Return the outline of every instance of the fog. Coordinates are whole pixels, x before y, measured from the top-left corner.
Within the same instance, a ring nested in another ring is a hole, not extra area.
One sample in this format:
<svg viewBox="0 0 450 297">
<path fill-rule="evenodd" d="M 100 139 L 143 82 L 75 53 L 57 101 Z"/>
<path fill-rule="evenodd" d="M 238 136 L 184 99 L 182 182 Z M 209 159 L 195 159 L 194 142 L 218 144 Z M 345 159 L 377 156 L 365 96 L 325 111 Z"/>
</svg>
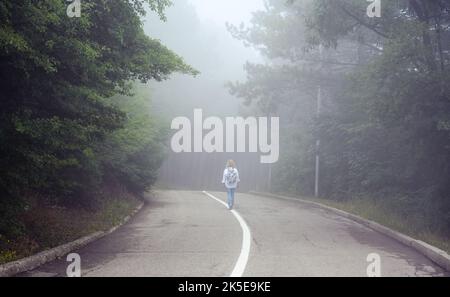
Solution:
<svg viewBox="0 0 450 297">
<path fill-rule="evenodd" d="M 262 60 L 258 52 L 251 48 L 247 48 L 239 41 L 233 38 L 226 28 L 226 22 L 233 24 L 248 23 L 251 17 L 251 12 L 262 7 L 262 1 L 245 1 L 245 4 L 235 1 L 178 0 L 166 11 L 167 21 L 163 23 L 155 13 L 149 12 L 145 22 L 145 31 L 150 37 L 158 39 L 201 73 L 196 78 L 184 75 L 175 75 L 168 81 L 160 83 L 155 82 L 149 84 L 152 91 L 152 97 L 158 110 L 169 116 L 190 115 L 194 108 L 202 108 L 205 112 L 219 116 L 234 115 L 239 111 L 240 101 L 230 95 L 225 86 L 225 82 L 245 79 L 245 74 L 243 66 L 247 61 L 257 61 Z"/>
<path fill-rule="evenodd" d="M 62 0 L 30 1 L 2 0 L 0 7 L 0 267 L 0 276 L 92 276 L 162 276 L 195 277 L 168 283 L 156 281 L 163 291 L 197 296 L 243 292 L 278 293 L 279 289 L 296 290 L 299 283 L 294 280 L 292 288 L 261 282 L 215 281 L 196 277 L 359 276 L 449 276 L 450 254 L 450 0 Z M 261 283 L 270 284 L 270 291 L 259 287 Z"/>
<path fill-rule="evenodd" d="M 231 95 L 225 84 L 230 81 L 241 81 L 246 79 L 244 68 L 246 62 L 259 62 L 263 59 L 256 50 L 233 38 L 227 28 L 227 23 L 239 26 L 243 24 L 248 25 L 254 11 L 264 8 L 263 1 L 226 1 L 178 0 L 166 12 L 167 22 L 162 22 L 155 13 L 148 12 L 144 28 L 148 35 L 159 40 L 201 73 L 196 77 L 174 74 L 169 81 L 148 83 L 155 110 L 169 119 L 180 116 L 192 118 L 194 109 L 201 108 L 206 116 L 218 117 L 235 116 L 243 114 L 245 110 L 241 100 Z M 221 176 L 226 160 L 231 158 L 237 161 L 242 177 L 246 182 L 241 184 L 243 190 L 267 188 L 268 166 L 259 164 L 259 154 L 245 153 L 174 153 L 169 150 L 169 155 L 162 167 L 158 186 L 181 189 L 221 189 Z M 185 174 L 195 169 L 196 175 Z"/>
</svg>

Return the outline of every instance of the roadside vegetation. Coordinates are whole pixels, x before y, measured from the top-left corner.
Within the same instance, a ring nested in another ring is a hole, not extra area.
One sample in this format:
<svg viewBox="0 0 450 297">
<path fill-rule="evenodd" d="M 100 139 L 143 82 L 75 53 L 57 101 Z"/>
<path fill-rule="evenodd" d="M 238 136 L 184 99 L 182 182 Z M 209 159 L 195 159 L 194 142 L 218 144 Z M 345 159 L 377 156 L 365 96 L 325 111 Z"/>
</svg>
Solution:
<svg viewBox="0 0 450 297">
<path fill-rule="evenodd" d="M 29 256 L 39 252 L 80 238 L 91 234 L 98 231 L 106 231 L 117 225 L 137 207 L 141 203 L 141 199 L 130 193 L 125 188 L 112 184 L 105 187 L 104 191 L 96 196 L 97 202 L 97 206 L 93 209 L 67 207 L 54 205 L 43 205 L 37 202 L 40 199 L 35 199 L 31 204 L 27 210 L 23 212 L 17 220 L 22 224 L 23 230 L 20 235 L 10 238 L 0 237 L 0 264 L 5 263 Z M 34 200 L 30 196 L 30 200 Z"/>
<path fill-rule="evenodd" d="M 82 1 L 81 17 L 69 18 L 66 13 L 67 3 L 62 0 L 32 1 L 8 1 L 0 4 L 0 138 L 0 264 L 71 240 L 96 230 L 103 230 L 115 224 L 136 206 L 138 197 L 152 186 L 165 153 L 164 145 L 167 132 L 163 127 L 163 121 L 152 112 L 150 98 L 138 85 L 150 80 L 163 81 L 175 72 L 191 75 L 198 74 L 178 56 L 158 41 L 144 34 L 141 20 L 147 5 L 164 20 L 164 8 L 171 3 L 166 0 L 97 1 L 93 0 Z"/>
<path fill-rule="evenodd" d="M 249 107 L 263 115 L 279 115 L 281 121 L 280 160 L 272 169 L 272 191 L 305 196 L 314 196 L 316 152 L 320 157 L 319 196 L 327 203 L 341 207 L 442 247 L 447 250 L 450 239 L 450 7 L 449 1 L 409 0 L 382 1 L 381 17 L 369 18 L 366 13 L 368 1 L 352 0 L 268 0 L 266 10 L 255 13 L 250 26 L 229 27 L 230 32 L 237 38 L 259 50 L 265 58 L 265 63 L 245 65 L 249 80 L 228 84 L 232 93 L 242 98 Z"/>
</svg>

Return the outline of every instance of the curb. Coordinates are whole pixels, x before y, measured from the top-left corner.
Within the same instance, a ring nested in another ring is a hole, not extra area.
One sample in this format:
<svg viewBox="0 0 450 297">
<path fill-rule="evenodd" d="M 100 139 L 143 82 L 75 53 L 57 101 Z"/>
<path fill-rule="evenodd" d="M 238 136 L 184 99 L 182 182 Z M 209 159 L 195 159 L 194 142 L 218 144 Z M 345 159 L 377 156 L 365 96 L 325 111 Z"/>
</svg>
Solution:
<svg viewBox="0 0 450 297">
<path fill-rule="evenodd" d="M 125 224 L 137 213 L 141 210 L 145 203 L 141 203 L 131 214 L 124 218 L 120 224 L 106 231 L 99 231 L 65 244 L 41 252 L 34 255 L 1 265 L 0 266 L 0 277 L 9 277 L 24 272 L 32 270 L 46 263 L 62 257 L 67 254 L 101 238 L 112 233 Z"/>
<path fill-rule="evenodd" d="M 391 229 L 373 221 L 368 220 L 356 215 L 319 203 L 302 199 L 273 194 L 250 191 L 249 194 L 257 195 L 293 201 L 311 205 L 324 209 L 354 221 L 385 235 L 401 243 L 414 249 L 448 272 L 450 272 L 450 255 L 440 249 L 422 241 L 413 238 Z"/>
</svg>

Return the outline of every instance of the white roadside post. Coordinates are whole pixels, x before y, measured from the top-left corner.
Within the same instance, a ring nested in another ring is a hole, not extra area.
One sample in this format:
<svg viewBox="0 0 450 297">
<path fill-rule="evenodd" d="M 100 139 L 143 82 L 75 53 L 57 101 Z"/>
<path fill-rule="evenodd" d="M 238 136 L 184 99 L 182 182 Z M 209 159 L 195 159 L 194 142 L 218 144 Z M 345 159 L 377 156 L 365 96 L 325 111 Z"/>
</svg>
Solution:
<svg viewBox="0 0 450 297">
<path fill-rule="evenodd" d="M 318 135 L 316 142 L 316 148 L 315 169 L 315 197 L 318 198 L 319 196 L 319 192 L 320 172 L 320 152 L 319 154 L 320 146 L 320 139 Z M 319 49 L 320 56 L 319 60 L 319 83 L 317 97 L 317 118 L 319 118 L 321 112 L 322 98 L 321 76 L 322 67 L 323 65 L 322 61 L 323 57 L 323 48 L 322 44 L 320 44 Z"/>
</svg>

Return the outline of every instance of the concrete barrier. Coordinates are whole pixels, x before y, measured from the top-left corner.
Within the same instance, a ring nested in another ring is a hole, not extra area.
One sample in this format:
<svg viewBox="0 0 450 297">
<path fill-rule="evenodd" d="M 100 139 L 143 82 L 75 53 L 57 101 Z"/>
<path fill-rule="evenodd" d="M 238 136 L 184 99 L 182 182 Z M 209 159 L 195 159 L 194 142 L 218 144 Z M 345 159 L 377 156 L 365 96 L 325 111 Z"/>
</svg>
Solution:
<svg viewBox="0 0 450 297">
<path fill-rule="evenodd" d="M 32 270 L 46 263 L 62 257 L 67 254 L 103 237 L 115 231 L 130 220 L 130 218 L 140 211 L 145 203 L 141 203 L 133 212 L 132 214 L 124 218 L 120 224 L 106 231 L 99 231 L 71 242 L 41 252 L 29 257 L 24 258 L 11 262 L 0 265 L 0 277 L 6 277 L 13 276 L 20 273 Z"/>
<path fill-rule="evenodd" d="M 249 194 L 257 195 L 281 199 L 293 201 L 315 206 L 329 211 L 352 220 L 398 241 L 403 244 L 412 248 L 420 253 L 450 273 L 450 256 L 444 251 L 427 243 L 413 238 L 375 222 L 368 220 L 356 215 L 313 201 L 273 194 L 251 191 Z"/>
</svg>

